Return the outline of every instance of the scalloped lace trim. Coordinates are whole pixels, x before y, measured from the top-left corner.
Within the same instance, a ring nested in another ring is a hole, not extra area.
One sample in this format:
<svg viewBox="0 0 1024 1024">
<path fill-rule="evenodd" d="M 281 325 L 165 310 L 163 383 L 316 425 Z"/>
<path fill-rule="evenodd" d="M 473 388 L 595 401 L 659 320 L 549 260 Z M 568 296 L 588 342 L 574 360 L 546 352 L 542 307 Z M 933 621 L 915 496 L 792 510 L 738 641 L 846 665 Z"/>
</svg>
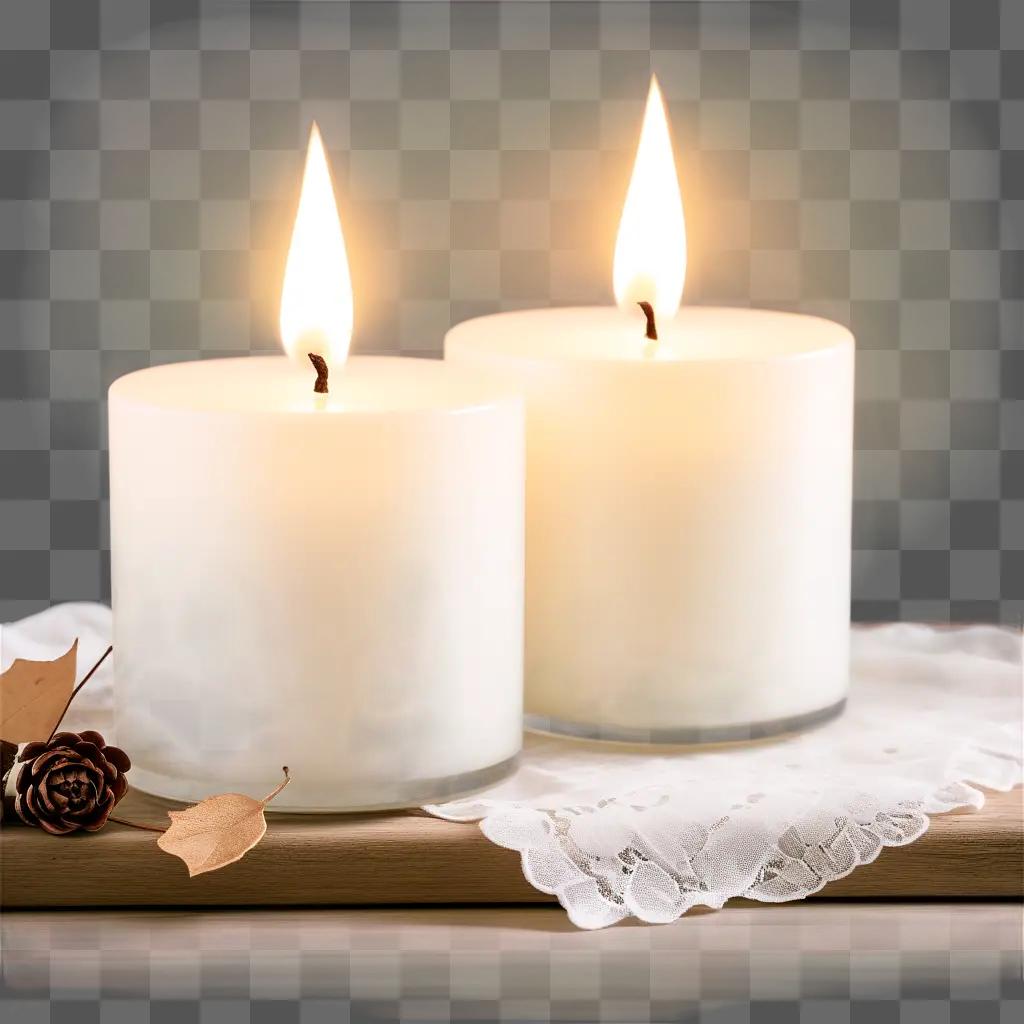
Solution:
<svg viewBox="0 0 1024 1024">
<path fill-rule="evenodd" d="M 452 820 L 478 820 L 483 833 L 496 844 L 519 851 L 525 877 L 535 888 L 556 896 L 576 926 L 598 929 L 630 916 L 652 923 L 667 923 L 696 905 L 719 908 L 733 896 L 774 903 L 802 899 L 876 858 L 883 847 L 907 845 L 928 830 L 931 815 L 985 804 L 982 788 L 1005 791 L 1024 782 L 1021 729 L 1019 635 L 990 626 L 950 631 L 903 625 L 856 631 L 850 708 L 846 716 L 821 728 L 771 744 L 704 752 L 635 748 L 629 752 L 575 740 L 529 736 L 518 775 L 474 797 L 425 809 Z"/>
</svg>

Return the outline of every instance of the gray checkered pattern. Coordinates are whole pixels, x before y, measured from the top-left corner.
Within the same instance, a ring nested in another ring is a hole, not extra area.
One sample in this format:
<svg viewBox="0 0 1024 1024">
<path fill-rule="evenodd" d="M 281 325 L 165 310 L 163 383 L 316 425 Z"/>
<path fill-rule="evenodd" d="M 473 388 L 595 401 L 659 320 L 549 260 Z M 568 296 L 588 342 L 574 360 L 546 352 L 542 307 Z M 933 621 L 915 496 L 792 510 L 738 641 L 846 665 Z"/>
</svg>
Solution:
<svg viewBox="0 0 1024 1024">
<path fill-rule="evenodd" d="M 1006 904 L 884 905 L 812 903 L 738 908 L 692 916 L 667 927 L 621 927 L 586 933 L 569 926 L 559 908 L 513 909 L 229 912 L 9 914 L 2 927 L 6 948 L 0 1016 L 6 1024 L 359 1024 L 370 1021 L 648 1022 L 687 1021 L 702 1024 L 1018 1024 L 1024 1017 L 1020 907 Z"/>
<path fill-rule="evenodd" d="M 0 619 L 18 617 L 60 600 L 106 598 L 109 587 L 104 392 L 117 375 L 152 363 L 276 348 L 276 303 L 307 128 L 316 117 L 332 152 L 357 289 L 357 349 L 437 355 L 449 323 L 504 307 L 608 301 L 612 245 L 649 74 L 657 70 L 671 107 L 691 241 L 688 301 L 771 306 L 822 313 L 851 325 L 859 340 L 853 609 L 856 619 L 1021 620 L 1024 610 L 1024 7 L 1021 0 L 768 0 L 764 2 L 325 2 L 176 0 L 0 0 L 0 461 Z"/>
</svg>

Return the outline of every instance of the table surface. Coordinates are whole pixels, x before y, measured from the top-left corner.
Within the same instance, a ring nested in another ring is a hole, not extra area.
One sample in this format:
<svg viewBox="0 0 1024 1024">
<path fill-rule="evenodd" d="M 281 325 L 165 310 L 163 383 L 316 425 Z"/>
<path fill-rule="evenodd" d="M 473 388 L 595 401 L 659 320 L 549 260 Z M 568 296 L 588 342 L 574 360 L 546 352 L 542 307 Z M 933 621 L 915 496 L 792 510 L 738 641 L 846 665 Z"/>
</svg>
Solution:
<svg viewBox="0 0 1024 1024">
<path fill-rule="evenodd" d="M 374 1020 L 711 1020 L 832 1021 L 853 1019 L 847 1006 L 863 1007 L 864 1020 L 951 1020 L 947 1005 L 970 1009 L 970 1021 L 1024 1020 L 1024 984 L 1021 980 L 1022 906 L 1011 902 L 885 903 L 812 901 L 782 905 L 739 904 L 717 912 L 693 912 L 671 925 L 655 927 L 626 923 L 594 933 L 575 930 L 558 907 L 148 911 L 6 911 L 0 921 L 4 986 L 0 1017 L 8 1024 L 59 1019 L 48 1012 L 58 1006 L 78 1020 L 91 1020 L 89 1006 L 120 1007 L 110 1020 L 251 1020 L 239 1007 L 252 1007 L 252 1020 L 341 1021 Z"/>
<path fill-rule="evenodd" d="M 99 832 L 56 839 L 40 831 L 15 824 L 0 829 L 0 906 L 7 908 L 91 906 L 216 905 L 491 904 L 553 901 L 524 880 L 519 854 L 492 844 L 474 824 L 445 822 L 418 812 L 369 815 L 268 815 L 268 835 L 242 861 L 190 880 L 182 861 L 159 850 L 153 833 L 111 824 Z M 877 860 L 826 886 L 821 896 L 870 898 L 1020 898 L 1024 876 L 1024 788 L 988 794 L 984 807 L 935 816 L 927 833 L 907 846 L 882 850 Z M 168 803 L 133 791 L 118 808 L 118 814 L 139 821 L 167 824 Z"/>
</svg>

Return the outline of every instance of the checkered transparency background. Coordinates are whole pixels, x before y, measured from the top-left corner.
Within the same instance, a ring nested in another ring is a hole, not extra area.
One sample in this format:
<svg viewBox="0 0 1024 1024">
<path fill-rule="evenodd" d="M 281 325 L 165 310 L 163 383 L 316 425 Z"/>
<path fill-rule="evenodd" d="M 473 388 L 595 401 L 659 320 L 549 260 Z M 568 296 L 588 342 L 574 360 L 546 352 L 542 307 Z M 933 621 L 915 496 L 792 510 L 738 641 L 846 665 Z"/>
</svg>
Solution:
<svg viewBox="0 0 1024 1024">
<path fill-rule="evenodd" d="M 151 912 L 142 909 L 9 914 L 0 927 L 6 955 L 0 986 L 0 1015 L 6 1024 L 361 1024 L 398 1021 L 530 1024 L 545 1022 L 669 1022 L 695 1024 L 1013 1024 L 1024 1016 L 1019 906 L 991 903 L 878 905 L 833 900 L 789 906 L 732 907 L 720 914 L 690 916 L 670 927 L 618 927 L 585 934 L 560 923 L 561 908 L 308 910 Z"/>
<path fill-rule="evenodd" d="M 1008 0 L 808 0 L 796 2 L 237 2 L 229 0 L 0 0 L 0 462 L 0 621 L 64 600 L 109 596 L 104 393 L 114 377 L 154 363 L 276 349 L 276 302 L 309 123 L 317 118 L 331 152 L 358 299 L 356 350 L 436 355 L 450 323 L 502 308 L 609 301 L 611 251 L 650 72 L 657 71 L 670 106 L 690 235 L 689 302 L 763 305 L 819 313 L 851 325 L 858 338 L 853 612 L 858 619 L 1020 620 L 1024 605 L 1024 1 Z"/>
</svg>

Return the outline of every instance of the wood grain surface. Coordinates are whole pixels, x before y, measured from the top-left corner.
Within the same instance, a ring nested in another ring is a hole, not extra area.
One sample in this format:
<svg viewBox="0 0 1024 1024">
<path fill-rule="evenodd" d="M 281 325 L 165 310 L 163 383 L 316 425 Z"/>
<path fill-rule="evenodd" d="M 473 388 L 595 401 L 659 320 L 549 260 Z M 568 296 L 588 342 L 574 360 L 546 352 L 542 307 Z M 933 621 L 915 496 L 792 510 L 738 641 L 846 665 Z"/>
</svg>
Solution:
<svg viewBox="0 0 1024 1024">
<path fill-rule="evenodd" d="M 55 837 L 6 820 L 0 831 L 0 905 L 7 908 L 97 906 L 233 906 L 536 903 L 554 899 L 533 889 L 523 878 L 518 854 L 488 842 L 475 825 L 446 822 L 418 812 L 339 816 L 268 815 L 269 831 L 261 844 L 237 864 L 190 880 L 183 862 L 157 849 L 155 833 L 110 823 L 101 833 Z M 827 886 L 819 896 L 881 898 L 1020 897 L 1024 889 L 1024 788 L 989 795 L 984 808 L 936 816 L 927 834 L 908 846 L 883 850 L 876 861 Z M 165 809 L 183 806 L 132 792 L 117 808 L 120 816 L 155 824 L 166 824 Z"/>
</svg>

